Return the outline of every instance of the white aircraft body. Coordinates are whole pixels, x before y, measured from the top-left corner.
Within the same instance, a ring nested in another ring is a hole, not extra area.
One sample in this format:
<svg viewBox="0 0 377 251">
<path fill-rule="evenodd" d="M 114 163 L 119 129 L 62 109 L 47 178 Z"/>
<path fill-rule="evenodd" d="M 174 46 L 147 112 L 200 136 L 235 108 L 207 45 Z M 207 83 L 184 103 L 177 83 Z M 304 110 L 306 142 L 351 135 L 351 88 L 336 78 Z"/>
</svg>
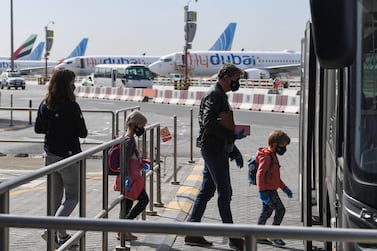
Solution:
<svg viewBox="0 0 377 251">
<path fill-rule="evenodd" d="M 98 64 L 143 64 L 148 66 L 152 63 L 157 61 L 161 56 L 149 56 L 141 55 L 143 56 L 133 55 L 116 56 L 114 55 L 105 55 L 101 56 L 89 56 L 75 57 L 69 58 L 65 60 L 54 68 L 61 69 L 69 69 L 75 72 L 76 75 L 88 75 L 94 72 L 95 66 Z M 210 49 L 211 50 L 222 50 L 227 51 L 231 50 L 233 40 L 237 24 L 232 22 L 228 24 L 228 25 Z"/>
<path fill-rule="evenodd" d="M 14 60 L 13 62 L 13 66 L 14 70 L 17 70 L 21 72 L 21 74 L 44 74 L 46 70 L 46 62 L 43 60 Z M 70 55 L 74 55 L 79 56 L 83 55 L 85 53 L 88 40 L 89 39 L 85 38 L 80 41 L 80 42 L 75 48 Z M 6 59 L 8 60 L 0 60 L 0 72 L 4 71 L 11 68 L 11 60 Z M 50 60 L 48 60 L 47 65 L 47 71 L 50 72 L 54 69 L 55 66 L 59 64 L 62 60 L 58 61 Z"/>
<path fill-rule="evenodd" d="M 245 71 L 245 78 L 252 79 L 266 79 L 279 74 L 280 73 L 290 73 L 299 74 L 301 63 L 301 52 L 287 50 L 278 52 L 270 51 L 190 51 L 187 58 L 188 72 L 189 77 L 212 77 L 217 74 L 218 71 L 223 64 L 231 63 Z M 161 76 L 165 76 L 170 73 L 175 73 L 177 72 L 184 73 L 184 53 L 178 52 L 161 57 L 160 59 L 149 66 L 151 71 Z"/>
<path fill-rule="evenodd" d="M 134 55 L 126 56 L 111 56 L 106 55 L 102 56 L 84 56 L 68 58 L 54 68 L 59 69 L 69 69 L 73 71 L 77 75 L 88 75 L 94 72 L 95 66 L 98 64 L 142 64 L 147 66 L 152 63 L 158 60 L 161 56 L 140 56 Z"/>
</svg>

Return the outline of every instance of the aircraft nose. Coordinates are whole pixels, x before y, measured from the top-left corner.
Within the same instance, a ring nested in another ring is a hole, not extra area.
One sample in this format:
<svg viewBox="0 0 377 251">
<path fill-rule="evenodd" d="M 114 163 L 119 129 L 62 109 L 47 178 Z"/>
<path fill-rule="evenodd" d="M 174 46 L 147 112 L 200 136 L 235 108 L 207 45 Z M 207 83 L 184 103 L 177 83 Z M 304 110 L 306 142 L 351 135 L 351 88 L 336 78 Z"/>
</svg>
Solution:
<svg viewBox="0 0 377 251">
<path fill-rule="evenodd" d="M 161 64 L 159 62 L 155 62 L 149 65 L 149 69 L 156 74 L 161 75 L 163 75 L 161 71 Z"/>
</svg>

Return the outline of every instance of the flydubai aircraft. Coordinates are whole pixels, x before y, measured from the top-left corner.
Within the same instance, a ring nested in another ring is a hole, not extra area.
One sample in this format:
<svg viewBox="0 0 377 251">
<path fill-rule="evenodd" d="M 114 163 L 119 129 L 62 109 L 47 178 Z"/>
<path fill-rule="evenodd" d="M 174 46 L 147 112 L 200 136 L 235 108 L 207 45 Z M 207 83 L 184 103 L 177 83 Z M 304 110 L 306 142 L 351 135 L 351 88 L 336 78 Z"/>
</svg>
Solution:
<svg viewBox="0 0 377 251">
<path fill-rule="evenodd" d="M 20 71 L 22 75 L 23 74 L 43 74 L 45 71 L 45 61 L 37 60 L 14 60 L 14 69 Z M 69 55 L 70 57 L 75 56 L 81 56 L 85 54 L 88 40 L 89 39 L 85 38 L 80 41 L 80 42 L 75 48 Z M 11 61 L 9 60 L 0 60 L 0 72 L 5 70 L 11 68 Z M 47 70 L 50 72 L 57 65 L 62 62 L 62 60 L 58 61 L 49 60 L 47 63 Z"/>
<path fill-rule="evenodd" d="M 234 64 L 245 71 L 245 78 L 252 79 L 266 79 L 282 73 L 299 74 L 301 63 L 301 53 L 299 52 L 288 50 L 283 51 L 190 51 L 187 60 L 189 77 L 211 77 L 215 76 L 222 65 L 229 63 Z M 184 72 L 184 53 L 178 52 L 161 57 L 160 59 L 149 66 L 151 71 L 161 76 L 165 76 L 170 73 Z"/>
<path fill-rule="evenodd" d="M 19 59 L 25 59 L 31 52 L 34 44 L 36 40 L 37 36 L 36 34 L 31 34 L 21 45 L 17 50 L 13 52 L 13 58 L 14 60 Z M 3 60 L 10 60 L 10 57 L 8 56 L 0 56 L 0 59 Z"/>
<path fill-rule="evenodd" d="M 68 58 L 54 68 L 59 69 L 69 69 L 75 72 L 76 75 L 88 75 L 94 72 L 95 66 L 98 64 L 142 64 L 147 66 L 158 60 L 161 56 L 132 55 L 116 56 L 110 56 L 105 55 L 101 56 L 84 56 Z M 231 50 L 233 40 L 236 27 L 236 23 L 230 23 L 225 29 L 224 31 L 216 41 L 210 50 L 225 50 L 223 51 Z"/>
</svg>

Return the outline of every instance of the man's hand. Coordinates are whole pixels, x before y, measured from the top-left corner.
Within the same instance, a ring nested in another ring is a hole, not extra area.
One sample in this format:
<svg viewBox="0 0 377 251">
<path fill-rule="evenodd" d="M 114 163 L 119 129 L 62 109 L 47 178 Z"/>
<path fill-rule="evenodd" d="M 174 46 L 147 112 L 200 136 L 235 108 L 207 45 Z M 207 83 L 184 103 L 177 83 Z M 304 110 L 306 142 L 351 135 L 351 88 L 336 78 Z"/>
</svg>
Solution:
<svg viewBox="0 0 377 251">
<path fill-rule="evenodd" d="M 293 194 L 291 190 L 286 186 L 283 190 L 283 191 L 287 196 L 287 197 L 291 199 L 293 196 Z"/>
<path fill-rule="evenodd" d="M 241 153 L 235 157 L 236 165 L 237 163 L 238 168 L 243 168 L 244 161 Z"/>
<path fill-rule="evenodd" d="M 247 136 L 244 135 L 245 129 L 246 128 L 242 128 L 242 129 L 234 134 L 235 140 L 238 140 L 243 138 Z"/>
<path fill-rule="evenodd" d="M 268 195 L 267 191 L 262 191 L 260 192 L 259 193 L 259 197 L 262 201 L 264 205 L 265 204 L 267 205 L 270 201 L 270 199 Z"/>
</svg>

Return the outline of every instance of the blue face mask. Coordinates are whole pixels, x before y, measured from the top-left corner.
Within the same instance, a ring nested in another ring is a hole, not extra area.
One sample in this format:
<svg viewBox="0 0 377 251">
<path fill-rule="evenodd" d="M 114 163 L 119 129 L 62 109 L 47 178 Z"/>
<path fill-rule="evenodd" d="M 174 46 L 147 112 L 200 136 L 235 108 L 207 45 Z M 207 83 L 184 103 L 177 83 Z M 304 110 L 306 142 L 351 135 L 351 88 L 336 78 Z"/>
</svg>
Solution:
<svg viewBox="0 0 377 251">
<path fill-rule="evenodd" d="M 231 90 L 232 91 L 234 92 L 238 90 L 240 86 L 240 85 L 239 81 L 237 81 L 231 80 L 230 86 Z"/>
<path fill-rule="evenodd" d="M 285 146 L 283 147 L 277 146 L 276 149 L 276 153 L 280 155 L 283 155 L 286 151 L 287 150 Z"/>
<path fill-rule="evenodd" d="M 143 128 L 142 128 L 135 126 L 134 133 L 135 131 L 135 135 L 139 137 L 145 133 L 145 129 Z"/>
</svg>

